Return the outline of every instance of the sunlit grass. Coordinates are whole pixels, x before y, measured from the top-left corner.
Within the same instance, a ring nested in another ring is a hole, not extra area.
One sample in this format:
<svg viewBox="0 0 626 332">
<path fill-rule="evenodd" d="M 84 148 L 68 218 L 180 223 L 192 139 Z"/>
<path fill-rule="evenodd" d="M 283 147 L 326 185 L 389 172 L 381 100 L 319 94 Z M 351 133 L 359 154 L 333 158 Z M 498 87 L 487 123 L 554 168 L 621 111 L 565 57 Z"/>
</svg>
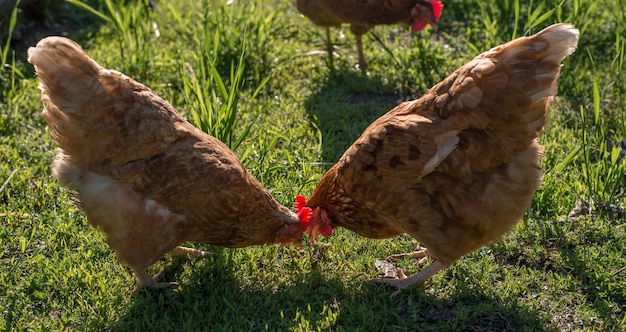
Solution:
<svg viewBox="0 0 626 332">
<path fill-rule="evenodd" d="M 48 166 L 56 150 L 42 118 L 36 79 L 23 54 L 16 54 L 10 41 L 3 41 L 0 108 L 0 285 L 0 330 L 244 330 L 299 331 L 494 330 L 620 330 L 626 328 L 626 236 L 623 222 L 625 161 L 619 159 L 620 141 L 626 137 L 625 62 L 626 24 L 623 0 L 500 1 L 496 2 L 446 1 L 439 29 L 411 37 L 403 26 L 379 26 L 363 40 L 370 66 L 366 75 L 358 70 L 354 40 L 347 26 L 332 30 L 338 49 L 332 74 L 327 65 L 324 30 L 298 14 L 292 0 L 131 1 L 109 0 L 81 2 L 72 0 L 74 14 L 93 15 L 94 26 L 77 36 L 87 53 L 108 68 L 117 69 L 142 82 L 169 101 L 195 125 L 227 142 L 250 170 L 282 204 L 289 206 L 295 194 L 309 195 L 323 172 L 332 165 L 368 124 L 402 100 L 413 99 L 479 53 L 517 36 L 529 35 L 554 22 L 572 22 L 582 31 L 579 50 L 565 60 L 548 130 L 539 138 L 545 147 L 545 177 L 523 221 L 499 242 L 470 254 L 432 279 L 426 289 L 414 288 L 390 300 L 390 290 L 364 282 L 377 274 L 373 259 L 413 249 L 410 237 L 382 240 L 365 239 L 343 229 L 324 240 L 318 253 L 305 243 L 302 247 L 276 246 L 229 249 L 207 246 L 216 255 L 205 261 L 186 262 L 166 257 L 150 268 L 153 273 L 165 268 L 168 279 L 180 281 L 181 287 L 140 293 L 134 300 L 129 297 L 134 281 L 130 271 L 117 262 L 100 232 L 89 226 L 83 214 L 72 202 L 72 194 L 50 177 Z M 566 217 L 581 202 L 591 203 L 574 219 Z M 410 259 L 399 263 L 409 274 L 419 270 Z"/>
</svg>

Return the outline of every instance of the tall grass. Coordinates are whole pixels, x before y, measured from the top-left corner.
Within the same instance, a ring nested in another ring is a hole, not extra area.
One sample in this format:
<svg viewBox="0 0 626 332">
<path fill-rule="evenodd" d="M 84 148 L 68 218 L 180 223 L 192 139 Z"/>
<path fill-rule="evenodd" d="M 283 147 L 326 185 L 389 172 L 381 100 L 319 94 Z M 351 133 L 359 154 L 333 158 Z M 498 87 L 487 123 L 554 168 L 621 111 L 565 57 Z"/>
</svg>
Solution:
<svg viewBox="0 0 626 332">
<path fill-rule="evenodd" d="M 155 52 L 150 40 L 160 37 L 160 28 L 154 19 L 152 19 L 152 10 L 149 0 L 134 1 L 130 0 L 102 0 L 103 9 L 98 9 L 94 8 L 85 2 L 77 0 L 66 0 L 70 3 L 86 11 L 103 20 L 107 25 L 112 27 L 120 54 L 124 61 L 122 62 L 123 66 L 120 70 L 132 76 L 133 74 L 148 72 L 150 68 L 149 59 L 154 58 Z"/>
<path fill-rule="evenodd" d="M 624 102 L 625 83 L 623 81 L 625 67 L 623 61 L 625 52 L 624 45 L 626 41 L 625 16 L 624 11 L 618 9 L 623 7 L 623 1 L 614 1 L 615 6 L 613 27 L 615 42 L 609 66 L 602 68 L 602 73 L 596 66 L 593 53 L 587 49 L 587 55 L 593 71 L 591 112 L 587 111 L 587 107 L 580 106 L 580 113 L 582 125 L 582 161 L 581 174 L 586 186 L 585 199 L 600 205 L 609 204 L 625 205 L 626 163 L 623 157 L 626 152 L 620 145 L 621 141 L 626 139 L 626 108 Z M 574 13 L 582 6 L 577 0 Z M 591 6 L 598 5 L 595 1 Z M 581 28 L 585 29 L 589 23 Z M 614 98 L 613 102 L 606 102 Z M 606 80 L 607 76 L 612 79 Z"/>
<path fill-rule="evenodd" d="M 182 73 L 183 81 L 183 93 L 189 109 L 193 123 L 201 129 L 226 143 L 231 149 L 236 150 L 248 135 L 252 125 L 251 123 L 239 134 L 235 133 L 236 124 L 238 117 L 238 105 L 244 84 L 247 49 L 247 44 L 243 43 L 240 48 L 241 52 L 236 62 L 232 62 L 227 80 L 223 80 L 215 64 L 217 55 L 223 39 L 218 31 L 212 34 L 205 28 L 205 40 L 200 43 L 206 47 L 201 50 L 193 63 L 185 62 L 185 69 Z M 259 84 L 250 96 L 250 101 L 254 101 L 270 78 L 268 75 Z"/>
<path fill-rule="evenodd" d="M 624 193 L 624 186 L 626 182 L 626 159 L 622 157 L 623 153 L 619 143 L 623 138 L 616 139 L 615 135 L 610 135 L 606 130 L 605 119 L 601 112 L 601 104 L 598 80 L 594 78 L 593 85 L 593 91 L 594 99 L 592 116 L 587 115 L 583 106 L 580 110 L 582 125 L 582 157 L 583 161 L 581 170 L 586 188 L 585 197 L 592 202 L 623 205 Z"/>
<path fill-rule="evenodd" d="M 16 24 L 17 19 L 18 7 L 21 1 L 17 0 L 14 7 L 11 12 L 9 21 L 8 30 L 8 34 L 7 32 L 8 37 L 3 46 L 0 46 L 0 63 L 4 67 L 7 62 L 10 51 L 11 38 Z M 0 75 L 4 75 L 4 69 L 0 71 Z M 0 76 L 0 82 L 2 82 L 2 76 Z"/>
<path fill-rule="evenodd" d="M 276 63 L 272 56 L 275 51 L 276 38 L 280 38 L 288 29 L 281 21 L 289 3 L 285 2 L 271 6 L 262 1 L 253 1 L 246 3 L 236 1 L 217 0 L 205 2 L 202 6 L 196 6 L 189 9 L 197 11 L 194 16 L 197 21 L 202 23 L 198 32 L 192 37 L 197 45 L 203 45 L 206 41 L 210 45 L 204 50 L 209 52 L 216 68 L 223 76 L 230 71 L 233 59 L 239 59 L 241 54 L 245 51 L 243 59 L 245 66 L 243 81 L 247 83 L 253 81 L 256 86 L 275 70 Z M 215 36 L 219 36 L 219 48 L 211 39 Z M 190 22 L 179 22 L 184 26 Z M 230 28 L 238 25 L 239 30 Z"/>
<path fill-rule="evenodd" d="M 11 49 L 11 36 L 14 30 L 17 20 L 18 8 L 20 1 L 18 0 L 15 5 L 11 13 L 8 28 L 8 37 L 3 46 L 0 47 L 0 136 L 8 135 L 20 125 L 16 121 L 20 107 L 20 99 L 24 98 L 23 89 L 29 85 L 25 81 L 25 76 L 22 71 L 15 58 L 15 54 Z"/>
<path fill-rule="evenodd" d="M 617 105 L 621 111 L 620 113 L 621 127 L 621 134 L 626 138 L 626 65 L 625 61 L 626 55 L 626 12 L 623 10 L 616 10 L 611 12 L 614 17 L 615 26 L 612 27 L 615 35 L 614 54 L 611 64 L 611 71 L 615 76 L 614 84 L 615 84 L 616 95 L 618 100 Z M 615 0 L 615 8 L 624 8 L 624 0 Z"/>
</svg>

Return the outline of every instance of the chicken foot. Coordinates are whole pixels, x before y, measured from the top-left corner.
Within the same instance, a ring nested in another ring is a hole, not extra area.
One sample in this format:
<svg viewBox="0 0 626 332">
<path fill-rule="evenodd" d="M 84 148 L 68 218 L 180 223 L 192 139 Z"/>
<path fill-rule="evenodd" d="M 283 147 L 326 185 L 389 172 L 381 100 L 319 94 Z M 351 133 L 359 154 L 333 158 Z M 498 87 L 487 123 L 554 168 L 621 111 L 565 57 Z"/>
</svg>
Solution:
<svg viewBox="0 0 626 332">
<path fill-rule="evenodd" d="M 362 35 L 358 34 L 360 35 L 355 35 L 356 41 L 357 50 L 359 59 L 359 67 L 362 72 L 365 73 L 367 69 L 368 65 L 367 61 L 365 58 L 363 48 L 362 39 Z"/>
<path fill-rule="evenodd" d="M 424 284 L 427 280 L 438 272 L 446 268 L 446 266 L 441 263 L 437 261 L 433 261 L 430 265 L 420 272 L 409 277 L 407 277 L 401 269 L 397 268 L 397 274 L 398 278 L 379 278 L 372 281 L 379 283 L 383 283 L 389 286 L 393 287 L 398 290 L 391 294 L 391 297 L 398 295 L 402 290 L 410 287 L 416 285 L 420 285 Z"/>
<path fill-rule="evenodd" d="M 408 278 L 401 268 L 396 268 L 395 277 L 386 277 L 373 279 L 370 281 L 377 283 L 382 283 L 398 289 L 396 292 L 392 293 L 391 297 L 398 295 L 402 290 L 411 287 L 411 286 L 424 284 L 428 279 L 438 272 L 444 269 L 446 266 L 435 260 L 430 265 L 420 272 L 409 277 Z M 422 268 L 428 261 L 430 257 L 427 248 L 421 247 L 414 252 L 391 255 L 385 258 L 385 261 L 391 261 L 408 257 L 418 259 L 417 266 Z"/>
<path fill-rule="evenodd" d="M 144 288 L 166 288 L 180 285 L 176 282 L 159 282 L 165 273 L 165 270 L 162 270 L 154 276 L 152 278 L 145 269 L 131 267 L 135 275 L 137 282 L 136 286 L 131 293 L 132 297 L 140 290 Z M 211 254 L 211 252 L 180 246 L 177 247 L 168 252 L 169 255 L 183 257 L 187 259 L 197 258 L 195 259 L 208 258 Z"/>
<path fill-rule="evenodd" d="M 385 258 L 386 261 L 390 261 L 395 260 L 406 258 L 413 258 L 418 260 L 417 265 L 422 268 L 426 263 L 430 257 L 429 253 L 427 248 L 417 245 L 416 246 L 416 250 L 412 252 L 408 253 L 404 253 L 391 255 Z"/>
<path fill-rule="evenodd" d="M 368 63 L 364 55 L 362 39 L 363 34 L 368 31 L 367 27 L 360 25 L 351 25 L 351 31 L 354 35 L 356 40 L 356 46 L 358 54 L 358 65 L 361 71 L 365 73 L 368 67 Z M 333 61 L 334 55 L 334 51 L 335 47 L 332 42 L 331 37 L 330 31 L 330 27 L 326 27 L 326 44 L 328 56 L 329 66 L 333 71 L 334 69 Z"/>
<path fill-rule="evenodd" d="M 134 297 L 141 289 L 146 288 L 165 288 L 177 286 L 179 284 L 176 282 L 158 282 L 163 276 L 166 270 L 162 270 L 153 277 L 150 276 L 146 270 L 133 267 L 131 267 L 135 275 L 136 281 L 136 286 L 131 292 L 131 297 Z"/>
</svg>

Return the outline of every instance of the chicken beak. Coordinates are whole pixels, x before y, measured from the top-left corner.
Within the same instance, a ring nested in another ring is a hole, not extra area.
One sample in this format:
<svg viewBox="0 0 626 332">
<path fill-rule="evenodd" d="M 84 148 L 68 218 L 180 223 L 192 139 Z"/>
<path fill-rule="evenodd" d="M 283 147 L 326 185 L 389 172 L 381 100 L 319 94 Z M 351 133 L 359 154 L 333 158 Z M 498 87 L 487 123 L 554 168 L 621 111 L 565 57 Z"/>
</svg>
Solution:
<svg viewBox="0 0 626 332">
<path fill-rule="evenodd" d="M 284 244 L 292 243 L 298 247 L 302 239 L 304 233 L 301 229 L 300 223 L 291 223 L 289 224 L 284 224 L 280 230 L 278 231 L 277 236 L 280 242 Z"/>
<path fill-rule="evenodd" d="M 431 25 L 435 32 L 438 28 L 438 19 L 435 13 L 435 10 L 432 3 L 429 1 L 424 1 L 419 3 L 427 7 L 428 7 L 428 12 L 429 14 L 427 19 L 429 24 Z"/>
<path fill-rule="evenodd" d="M 430 24 L 436 32 L 438 28 L 438 18 L 435 12 L 433 5 L 430 0 L 419 0 L 411 11 L 411 14 L 409 18 L 410 24 L 412 28 L 412 32 L 420 31 Z"/>
<path fill-rule="evenodd" d="M 436 19 L 433 20 L 429 22 L 429 23 L 432 27 L 435 32 L 438 30 L 438 24 L 436 20 Z M 431 17 L 434 18 L 434 15 Z"/>
</svg>

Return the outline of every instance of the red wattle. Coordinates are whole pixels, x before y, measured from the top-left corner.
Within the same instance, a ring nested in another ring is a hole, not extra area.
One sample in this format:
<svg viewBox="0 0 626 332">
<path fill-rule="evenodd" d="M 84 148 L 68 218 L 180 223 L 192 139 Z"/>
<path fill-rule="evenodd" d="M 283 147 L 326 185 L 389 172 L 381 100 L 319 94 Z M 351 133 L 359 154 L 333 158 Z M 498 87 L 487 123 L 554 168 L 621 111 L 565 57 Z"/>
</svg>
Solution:
<svg viewBox="0 0 626 332">
<path fill-rule="evenodd" d="M 329 225 L 325 225 L 325 226 L 320 228 L 319 231 L 319 233 L 323 236 L 327 237 L 331 235 L 333 232 L 333 228 Z"/>
<path fill-rule="evenodd" d="M 428 22 L 424 21 L 416 21 L 411 27 L 412 32 L 415 33 L 415 32 L 423 30 L 428 24 Z"/>
</svg>

